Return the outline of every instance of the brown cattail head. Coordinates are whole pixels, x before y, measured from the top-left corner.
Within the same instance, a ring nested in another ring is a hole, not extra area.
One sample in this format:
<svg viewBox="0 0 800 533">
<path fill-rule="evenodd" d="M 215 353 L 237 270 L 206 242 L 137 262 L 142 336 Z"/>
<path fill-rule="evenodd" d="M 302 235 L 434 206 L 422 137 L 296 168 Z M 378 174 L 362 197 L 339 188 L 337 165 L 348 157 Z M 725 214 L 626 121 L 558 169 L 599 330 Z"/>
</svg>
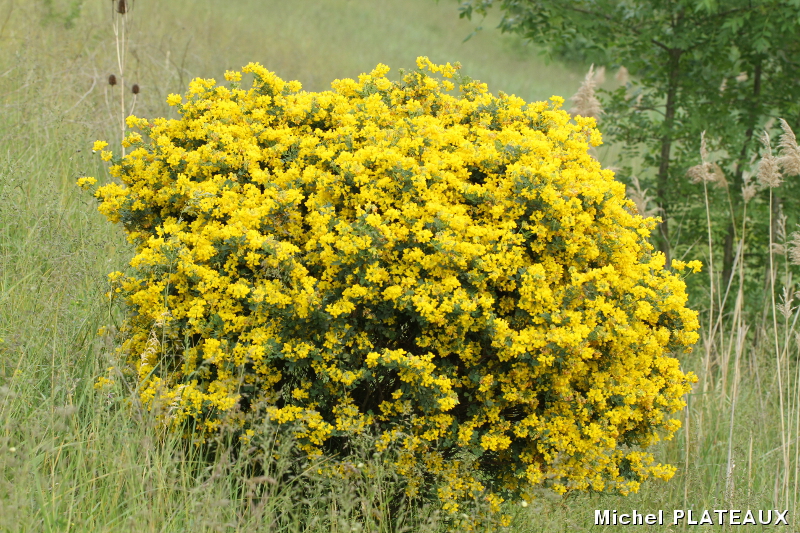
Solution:
<svg viewBox="0 0 800 533">
<path fill-rule="evenodd" d="M 116 77 L 114 74 L 110 74 L 112 75 L 109 75 L 108 80 L 109 85 L 113 86 L 116 85 L 117 82 Z"/>
<path fill-rule="evenodd" d="M 132 89 L 132 93 L 135 95 L 139 94 L 140 90 L 140 88 L 138 84 L 133 84 Z"/>
<path fill-rule="evenodd" d="M 116 9 L 118 14 L 124 14 L 128 12 L 128 5 L 127 0 L 118 0 Z"/>
</svg>

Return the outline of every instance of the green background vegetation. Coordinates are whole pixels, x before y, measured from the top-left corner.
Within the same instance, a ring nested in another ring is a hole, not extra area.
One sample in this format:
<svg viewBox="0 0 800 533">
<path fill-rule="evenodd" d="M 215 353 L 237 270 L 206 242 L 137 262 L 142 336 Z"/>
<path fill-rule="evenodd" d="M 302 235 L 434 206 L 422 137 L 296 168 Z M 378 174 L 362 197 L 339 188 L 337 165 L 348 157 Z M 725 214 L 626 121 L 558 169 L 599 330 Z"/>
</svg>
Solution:
<svg viewBox="0 0 800 533">
<path fill-rule="evenodd" d="M 111 2 L 0 0 L 0 461 L 0 531 L 273 531 L 282 523 L 291 531 L 388 530 L 387 510 L 396 483 L 389 471 L 382 480 L 333 486 L 310 475 L 311 494 L 295 485 L 275 485 L 251 479 L 238 463 L 223 457 L 212 467 L 182 453 L 178 442 L 158 444 L 148 415 L 121 408 L 130 392 L 120 388 L 101 394 L 93 388 L 94 379 L 114 363 L 111 345 L 95 331 L 118 318 L 105 302 L 106 272 L 123 268 L 131 252 L 118 229 L 104 222 L 94 202 L 73 185 L 77 177 L 105 172 L 90 148 L 94 139 L 118 140 L 118 115 L 106 77 L 117 70 Z M 568 97 L 576 91 L 587 66 L 547 64 L 519 38 L 495 32 L 496 19 L 483 22 L 484 30 L 462 44 L 478 23 L 458 19 L 456 2 L 424 0 L 156 1 L 137 0 L 130 15 L 126 83 L 142 86 L 134 113 L 145 117 L 168 116 L 167 93 L 182 93 L 193 76 L 221 78 L 224 71 L 257 60 L 286 80 L 299 79 L 309 91 L 325 89 L 334 78 L 354 77 L 381 62 L 394 68 L 413 67 L 417 55 L 427 55 L 436 63 L 461 61 L 464 73 L 488 83 L 490 90 L 516 94 L 530 101 L 557 94 Z M 793 310 L 773 328 L 772 307 L 763 300 L 746 303 L 755 310 L 737 344 L 738 320 L 727 314 L 713 339 L 707 335 L 683 365 L 702 377 L 690 398 L 689 429 L 659 448 L 657 459 L 678 465 L 678 474 L 668 483 L 647 483 L 638 494 L 626 498 L 610 495 L 547 496 L 524 508 L 511 501 L 507 507 L 514 520 L 511 531 L 612 531 L 622 528 L 592 526 L 594 509 L 638 510 L 795 508 L 798 476 L 798 365 Z M 438 530 L 436 515 L 421 508 L 400 517 L 413 530 Z M 708 294 L 698 273 L 689 305 L 706 317 Z M 372 522 L 360 526 L 347 521 L 347 511 L 369 505 Z M 776 256 L 776 294 L 784 283 L 794 290 L 784 259 Z M 616 165 L 617 146 L 599 152 L 604 166 Z M 764 270 L 747 273 L 764 288 Z M 291 508 L 302 509 L 305 521 L 286 513 Z M 696 246 L 686 258 L 706 259 Z M 266 486 L 263 493 L 247 487 Z"/>
</svg>

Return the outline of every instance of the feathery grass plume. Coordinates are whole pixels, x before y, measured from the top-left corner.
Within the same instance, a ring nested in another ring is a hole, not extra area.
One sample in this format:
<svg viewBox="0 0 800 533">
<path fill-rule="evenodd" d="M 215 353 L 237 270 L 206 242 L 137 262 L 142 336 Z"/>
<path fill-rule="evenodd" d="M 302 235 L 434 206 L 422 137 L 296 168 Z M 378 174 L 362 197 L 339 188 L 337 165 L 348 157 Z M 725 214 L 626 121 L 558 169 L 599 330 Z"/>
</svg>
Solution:
<svg viewBox="0 0 800 533">
<path fill-rule="evenodd" d="M 573 102 L 573 106 L 570 112 L 573 116 L 578 116 L 590 117 L 598 119 L 600 114 L 603 112 L 599 101 L 595 95 L 596 82 L 594 68 L 592 64 L 583 82 L 576 93 L 569 99 Z"/>
<path fill-rule="evenodd" d="M 594 81 L 596 87 L 605 83 L 606 78 L 605 73 L 606 69 L 605 66 L 600 66 L 597 70 L 594 75 Z"/>
<path fill-rule="evenodd" d="M 778 310 L 785 319 L 787 319 L 793 314 L 797 307 L 792 305 L 794 301 L 794 296 L 795 296 L 787 286 L 784 286 L 782 290 L 781 301 L 777 306 Z"/>
<path fill-rule="evenodd" d="M 795 135 L 788 123 L 784 119 L 780 119 L 781 127 L 783 131 L 780 140 L 780 156 L 777 161 L 786 175 L 800 175 L 800 152 Z"/>
<path fill-rule="evenodd" d="M 620 66 L 615 76 L 616 81 L 623 85 L 627 84 L 630 80 L 629 73 L 625 66 Z"/>
<path fill-rule="evenodd" d="M 716 163 L 710 161 L 705 138 L 705 130 L 701 134 L 701 143 L 700 147 L 701 163 L 688 169 L 687 174 L 693 184 L 701 183 L 713 183 L 722 188 L 727 187 L 728 183 L 723 171 Z"/>
<path fill-rule="evenodd" d="M 651 199 L 647 195 L 648 189 L 642 190 L 639 180 L 634 174 L 631 177 L 633 183 L 633 187 L 629 186 L 626 188 L 628 197 L 634 202 L 640 215 L 645 218 L 653 217 L 658 215 L 660 211 L 659 207 L 649 208 L 648 205 Z"/>
<path fill-rule="evenodd" d="M 716 163 L 712 163 L 711 173 L 713 177 L 712 181 L 717 187 L 722 188 L 727 188 L 729 184 L 721 167 Z"/>
<path fill-rule="evenodd" d="M 800 266 L 800 232 L 793 232 L 791 236 L 792 237 L 788 244 L 788 253 L 791 264 Z"/>
<path fill-rule="evenodd" d="M 758 191 L 757 185 L 752 180 L 752 175 L 748 172 L 743 172 L 743 183 L 742 190 L 743 198 L 745 203 L 749 202 L 756 194 Z"/>
<path fill-rule="evenodd" d="M 778 165 L 777 159 L 773 156 L 771 148 L 769 134 L 765 130 L 760 140 L 764 146 L 765 151 L 759 163 L 758 174 L 758 180 L 764 187 L 774 188 L 779 186 L 782 182 L 782 177 Z"/>
<path fill-rule="evenodd" d="M 777 220 L 777 225 L 776 238 L 777 242 L 772 243 L 772 253 L 779 255 L 786 255 L 787 250 L 786 241 L 786 225 L 787 217 L 784 213 L 780 213 Z"/>
</svg>

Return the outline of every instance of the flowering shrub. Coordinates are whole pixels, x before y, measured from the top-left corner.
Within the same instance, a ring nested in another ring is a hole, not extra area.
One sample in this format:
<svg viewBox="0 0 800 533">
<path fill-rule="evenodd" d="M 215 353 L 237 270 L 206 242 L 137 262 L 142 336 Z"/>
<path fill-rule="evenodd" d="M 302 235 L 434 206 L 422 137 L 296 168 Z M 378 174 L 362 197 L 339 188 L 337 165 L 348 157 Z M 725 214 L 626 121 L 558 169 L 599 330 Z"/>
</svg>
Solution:
<svg viewBox="0 0 800 533">
<path fill-rule="evenodd" d="M 495 509 L 504 498 L 531 498 L 533 489 L 635 491 L 646 477 L 671 478 L 675 468 L 655 463 L 644 448 L 672 435 L 681 425 L 669 415 L 682 407 L 694 376 L 682 373 L 672 352 L 690 350 L 697 339 L 697 313 L 686 308 L 685 285 L 645 240 L 656 221 L 640 217 L 612 174 L 586 153 L 601 140 L 593 118 L 569 117 L 559 97 L 530 104 L 460 77 L 452 65 L 437 66 L 420 57 L 417 69 L 393 83 L 382 64 L 368 75 L 333 82 L 331 92 L 302 92 L 299 82 L 286 83 L 256 63 L 242 69 L 255 78 L 251 89 L 238 88 L 242 73 L 227 72 L 230 89 L 203 78 L 192 81 L 187 96 L 169 95 L 180 119 L 127 119 L 147 136 L 131 132 L 122 144 L 132 149 L 123 159 L 102 152 L 116 181 L 95 189 L 102 214 L 123 226 L 136 251 L 130 275 L 111 273 L 112 290 L 130 307 L 121 348 L 137 377 L 143 404 L 163 407 L 164 423 L 205 436 L 232 422 L 246 440 L 253 432 L 244 415 L 258 408 L 274 423 L 290 425 L 304 452 L 314 455 L 344 450 L 349 437 L 375 431 L 378 449 L 400 446 L 396 465 L 412 493 L 433 483 L 446 511 L 456 512 L 460 501 L 485 493 Z M 86 177 L 78 182 L 89 189 L 96 180 Z"/>
</svg>

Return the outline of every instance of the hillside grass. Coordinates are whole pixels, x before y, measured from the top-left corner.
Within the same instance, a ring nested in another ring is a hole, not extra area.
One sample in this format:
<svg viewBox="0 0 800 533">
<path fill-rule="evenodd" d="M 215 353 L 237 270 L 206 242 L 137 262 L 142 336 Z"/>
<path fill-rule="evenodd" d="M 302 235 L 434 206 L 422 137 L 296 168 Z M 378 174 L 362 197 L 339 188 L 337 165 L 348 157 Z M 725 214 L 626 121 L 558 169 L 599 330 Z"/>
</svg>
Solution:
<svg viewBox="0 0 800 533">
<path fill-rule="evenodd" d="M 121 318 L 104 300 L 107 272 L 124 268 L 131 252 L 120 231 L 96 212 L 96 204 L 73 185 L 77 177 L 105 172 L 90 148 L 94 139 L 118 140 L 118 116 L 106 77 L 117 70 L 109 2 L 54 0 L 36 3 L 1 0 L 0 11 L 0 531 L 74 532 L 167 531 L 390 531 L 388 508 L 398 485 L 390 472 L 380 471 L 380 460 L 365 454 L 379 472 L 377 481 L 356 480 L 336 487 L 312 474 L 289 485 L 253 480 L 240 461 L 223 455 L 211 466 L 173 441 L 159 442 L 149 414 L 122 408 L 131 393 L 121 387 L 100 393 L 92 384 L 114 362 L 112 345 L 96 330 Z M 487 82 L 491 90 L 517 94 L 529 101 L 574 94 L 584 73 L 544 63 L 519 40 L 490 31 L 494 22 L 463 44 L 475 24 L 457 19 L 455 2 L 424 0 L 340 0 L 147 2 L 138 0 L 132 9 L 126 82 L 142 86 L 134 114 L 153 117 L 171 113 L 164 100 L 169 92 L 182 93 L 193 76 L 222 78 L 223 72 L 257 60 L 285 79 L 299 79 L 308 90 L 324 90 L 332 79 L 356 76 L 380 63 L 411 68 L 417 55 L 427 55 L 436 63 L 460 61 L 467 75 Z M 683 365 L 701 376 L 687 410 L 689 428 L 658 448 L 658 459 L 678 465 L 678 473 L 670 483 L 645 483 L 640 493 L 626 498 L 606 495 L 545 496 L 525 508 L 509 502 L 513 532 L 614 531 L 622 528 L 592 526 L 595 508 L 670 513 L 674 509 L 795 509 L 798 477 L 798 373 L 794 310 L 777 318 L 776 336 L 770 308 L 761 320 L 745 326 L 737 316 L 725 316 L 713 338 L 704 326 L 704 338 Z M 441 531 L 437 514 L 424 508 L 403 511 L 397 529 Z M 357 525 L 346 517 L 356 506 L 373 518 Z M 708 325 L 708 302 L 696 301 L 689 304 L 702 311 L 703 326 Z M 776 256 L 777 293 L 784 282 L 781 261 Z M 284 465 L 276 464 L 271 477 L 279 479 Z M 302 517 L 288 513 L 286 509 L 302 509 Z M 738 344 L 736 333 L 747 326 Z"/>
</svg>

